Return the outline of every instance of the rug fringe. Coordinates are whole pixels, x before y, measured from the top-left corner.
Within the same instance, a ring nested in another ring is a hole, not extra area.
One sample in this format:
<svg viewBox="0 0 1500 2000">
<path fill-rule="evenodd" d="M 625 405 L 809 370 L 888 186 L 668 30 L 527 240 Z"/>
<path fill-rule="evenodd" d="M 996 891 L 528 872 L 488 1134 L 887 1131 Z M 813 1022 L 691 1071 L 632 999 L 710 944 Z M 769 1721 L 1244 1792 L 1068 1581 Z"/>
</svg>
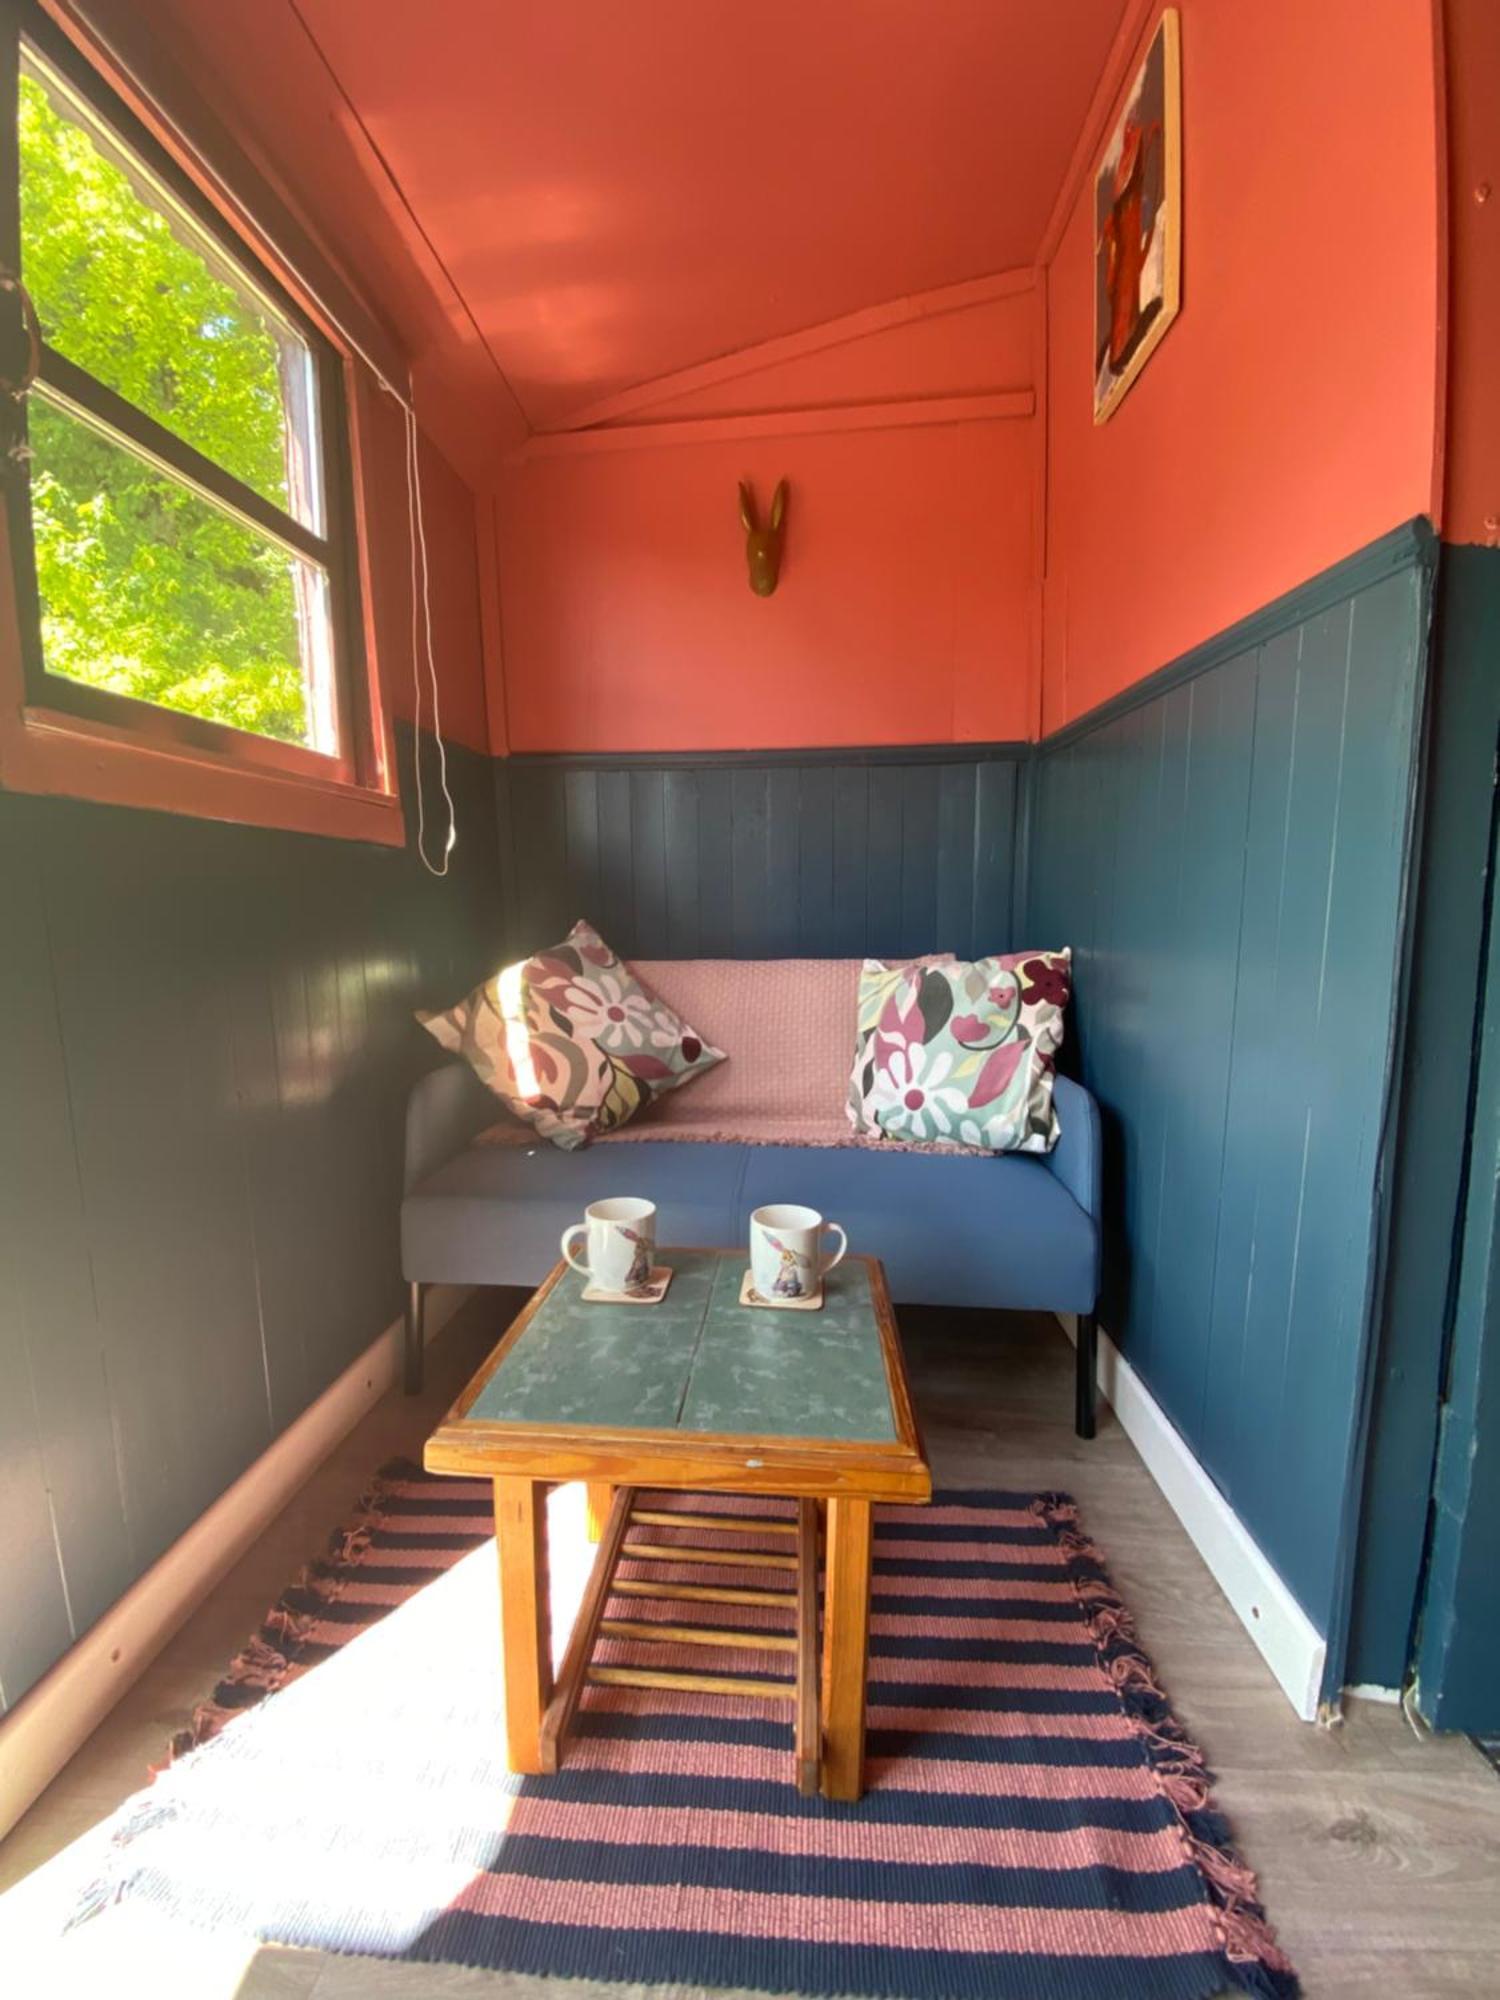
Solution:
<svg viewBox="0 0 1500 2000">
<path fill-rule="evenodd" d="M 1210 1804 L 1212 1776 L 1203 1753 L 1177 1719 L 1140 1641 L 1132 1614 L 1110 1580 L 1101 1550 L 1080 1528 L 1078 1510 L 1070 1495 L 1041 1494 L 1030 1504 L 1033 1515 L 1052 1532 L 1067 1561 L 1070 1579 L 1105 1673 L 1136 1729 L 1155 1777 L 1177 1815 L 1184 1844 L 1207 1885 L 1221 1935 L 1227 1972 L 1241 1989 L 1263 2000 L 1294 2000 L 1300 1989 L 1295 1971 L 1280 1948 L 1259 1899 L 1254 1872 L 1234 1848 L 1226 1820 Z"/>
<path fill-rule="evenodd" d="M 394 1484 L 425 1477 L 420 1467 L 404 1457 L 383 1464 L 358 1497 L 351 1520 L 330 1536 L 327 1555 L 305 1565 L 269 1610 L 260 1629 L 234 1657 L 210 1699 L 194 1708 L 188 1726 L 171 1737 L 166 1765 L 152 1768 L 152 1776 L 217 1735 L 228 1722 L 286 1684 L 299 1667 L 298 1657 L 320 1605 L 338 1601 L 372 1546 L 373 1522 Z"/>
</svg>

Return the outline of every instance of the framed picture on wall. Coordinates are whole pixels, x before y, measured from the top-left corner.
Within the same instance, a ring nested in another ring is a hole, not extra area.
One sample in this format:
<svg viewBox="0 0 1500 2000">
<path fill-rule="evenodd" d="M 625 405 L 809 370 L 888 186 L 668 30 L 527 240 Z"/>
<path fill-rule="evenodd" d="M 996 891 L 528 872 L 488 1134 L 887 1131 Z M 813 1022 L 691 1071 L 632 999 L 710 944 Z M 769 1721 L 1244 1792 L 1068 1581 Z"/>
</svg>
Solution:
<svg viewBox="0 0 1500 2000">
<path fill-rule="evenodd" d="M 1174 7 L 1163 14 L 1110 135 L 1094 176 L 1095 270 L 1094 422 L 1104 423 L 1134 381 L 1179 311 L 1181 236 L 1181 111 L 1179 16 Z"/>
</svg>

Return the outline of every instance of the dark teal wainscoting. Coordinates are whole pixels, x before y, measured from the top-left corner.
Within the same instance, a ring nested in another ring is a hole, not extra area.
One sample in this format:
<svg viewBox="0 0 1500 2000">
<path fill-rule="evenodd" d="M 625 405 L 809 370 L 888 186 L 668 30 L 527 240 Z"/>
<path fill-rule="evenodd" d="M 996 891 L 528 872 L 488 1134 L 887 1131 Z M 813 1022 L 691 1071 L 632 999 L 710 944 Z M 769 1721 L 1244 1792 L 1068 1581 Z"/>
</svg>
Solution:
<svg viewBox="0 0 1500 2000">
<path fill-rule="evenodd" d="M 620 952 L 648 957 L 897 956 L 947 948 L 968 955 L 1032 943 L 1014 934 L 1014 897 L 1024 746 L 955 746 L 951 748 L 599 757 L 516 756 L 496 764 L 499 824 L 514 948 L 525 951 L 562 936 L 577 917 L 589 917 Z"/>
<path fill-rule="evenodd" d="M 1382 1232 L 1379 1188 L 1389 1134 L 1390 1082 L 1401 1014 L 1405 883 L 1420 730 L 1433 547 L 1416 525 L 1384 540 L 1043 745 L 1033 768 L 1028 931 L 1074 946 L 1080 1064 L 1105 1113 L 1110 1237 L 1103 1322 L 1321 1632 L 1331 1631 L 1343 1592 Z"/>
<path fill-rule="evenodd" d="M 404 1097 L 429 1047 L 410 1010 L 462 992 L 492 966 L 500 931 L 491 761 L 449 750 L 461 835 L 450 878 L 435 882 L 403 851 L 69 801 L 0 794 L 0 1578 L 0 1691 L 12 1704 L 400 1310 L 397 1230 Z"/>
</svg>

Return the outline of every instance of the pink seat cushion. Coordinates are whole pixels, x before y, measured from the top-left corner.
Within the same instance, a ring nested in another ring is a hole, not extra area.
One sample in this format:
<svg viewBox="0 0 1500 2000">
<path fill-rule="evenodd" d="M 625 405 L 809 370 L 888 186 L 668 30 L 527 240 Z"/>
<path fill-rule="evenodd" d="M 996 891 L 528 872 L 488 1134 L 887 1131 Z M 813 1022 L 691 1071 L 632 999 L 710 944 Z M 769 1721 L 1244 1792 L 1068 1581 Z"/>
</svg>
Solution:
<svg viewBox="0 0 1500 2000">
<path fill-rule="evenodd" d="M 861 959 L 631 961 L 636 975 L 669 1005 L 682 1012 L 727 1059 L 698 1079 L 693 1090 L 665 1096 L 642 1112 L 620 1138 L 811 1146 L 890 1145 L 886 1140 L 853 1135 L 844 1106 L 856 1034 Z"/>
</svg>

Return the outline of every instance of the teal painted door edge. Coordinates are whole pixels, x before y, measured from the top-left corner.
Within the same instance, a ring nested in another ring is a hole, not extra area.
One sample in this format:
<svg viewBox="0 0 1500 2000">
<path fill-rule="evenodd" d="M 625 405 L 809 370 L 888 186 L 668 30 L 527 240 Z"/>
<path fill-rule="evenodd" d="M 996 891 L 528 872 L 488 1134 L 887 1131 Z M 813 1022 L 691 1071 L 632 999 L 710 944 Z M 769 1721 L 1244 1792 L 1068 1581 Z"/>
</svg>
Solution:
<svg viewBox="0 0 1500 2000">
<path fill-rule="evenodd" d="M 1348 1654 L 1348 1679 L 1355 1684 L 1398 1687 L 1410 1668 L 1427 1536 L 1447 1347 L 1453 1323 L 1464 1165 L 1481 975 L 1497 737 L 1500 723 L 1500 550 L 1444 546 L 1438 579 L 1414 949 L 1415 959 L 1402 1078 L 1401 1129 L 1391 1186 L 1391 1235 L 1374 1383 Z"/>
<path fill-rule="evenodd" d="M 1380 1362 L 1386 1346 L 1393 1253 L 1399 1242 L 1396 1204 L 1403 1153 L 1422 1132 L 1423 1110 L 1408 1100 L 1413 1051 L 1413 997 L 1420 919 L 1426 900 L 1421 876 L 1433 717 L 1434 619 L 1442 550 L 1431 531 L 1422 539 L 1418 555 L 1423 595 L 1421 679 L 1414 716 L 1415 732 L 1405 804 L 1405 859 L 1400 886 L 1399 961 L 1391 1014 L 1381 1135 L 1375 1183 L 1374 1246 L 1364 1307 L 1362 1352 L 1352 1454 L 1349 1462 L 1339 1529 L 1336 1582 L 1327 1646 L 1323 1700 L 1336 1704 L 1346 1685 L 1360 1683 L 1351 1670 L 1351 1639 L 1359 1575 Z M 1425 1498 L 1413 1492 L 1408 1511 L 1425 1510 Z"/>
<path fill-rule="evenodd" d="M 1491 1734 L 1500 1727 L 1500 1487 L 1500 925 L 1493 920 L 1494 869 L 1500 865 L 1500 821 L 1493 821 L 1487 949 L 1462 1247 L 1433 1498 L 1432 1535 L 1415 1665 L 1415 1694 L 1417 1709 L 1433 1727 Z"/>
</svg>

